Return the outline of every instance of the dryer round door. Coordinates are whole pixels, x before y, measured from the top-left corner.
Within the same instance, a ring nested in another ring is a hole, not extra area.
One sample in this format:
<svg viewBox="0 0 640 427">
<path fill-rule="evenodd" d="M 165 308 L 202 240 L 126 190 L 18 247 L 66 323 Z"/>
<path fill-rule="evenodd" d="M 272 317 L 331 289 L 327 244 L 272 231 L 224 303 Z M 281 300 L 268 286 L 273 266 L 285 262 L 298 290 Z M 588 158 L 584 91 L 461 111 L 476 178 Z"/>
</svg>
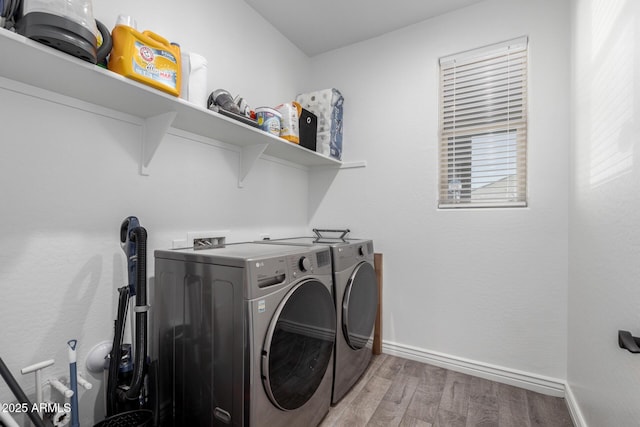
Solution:
<svg viewBox="0 0 640 427">
<path fill-rule="evenodd" d="M 314 394 L 320 385 L 331 360 L 336 335 L 336 314 L 332 296 L 327 286 L 316 280 L 306 280 L 294 287 L 284 298 L 279 305 L 269 326 L 262 353 L 262 378 L 265 390 L 274 405 L 283 410 L 294 410 L 305 404 Z"/>
<path fill-rule="evenodd" d="M 377 313 L 378 297 L 378 291 L 377 280 L 374 268 L 367 262 L 362 262 L 356 266 L 350 277 L 344 292 L 342 308 L 342 328 L 344 337 L 348 345 L 355 350 L 359 350 L 365 347 L 372 333 Z"/>
</svg>

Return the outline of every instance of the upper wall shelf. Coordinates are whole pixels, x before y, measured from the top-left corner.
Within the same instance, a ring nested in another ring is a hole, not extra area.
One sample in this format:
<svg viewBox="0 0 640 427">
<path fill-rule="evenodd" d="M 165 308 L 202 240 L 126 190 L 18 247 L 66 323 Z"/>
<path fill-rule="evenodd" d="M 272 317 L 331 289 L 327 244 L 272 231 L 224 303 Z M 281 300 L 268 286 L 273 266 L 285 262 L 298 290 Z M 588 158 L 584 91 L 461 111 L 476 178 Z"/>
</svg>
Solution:
<svg viewBox="0 0 640 427">
<path fill-rule="evenodd" d="M 253 164 L 263 153 L 304 166 L 337 168 L 358 167 L 365 166 L 365 162 L 344 163 L 324 156 L 257 129 L 139 83 L 4 29 L 0 29 L 0 50 L 3 58 L 0 62 L 0 76 L 32 86 L 142 118 L 144 122 L 143 151 L 141 158 L 141 173 L 148 166 L 167 129 L 172 127 L 241 147 L 242 152 L 239 179 L 240 186 Z"/>
</svg>

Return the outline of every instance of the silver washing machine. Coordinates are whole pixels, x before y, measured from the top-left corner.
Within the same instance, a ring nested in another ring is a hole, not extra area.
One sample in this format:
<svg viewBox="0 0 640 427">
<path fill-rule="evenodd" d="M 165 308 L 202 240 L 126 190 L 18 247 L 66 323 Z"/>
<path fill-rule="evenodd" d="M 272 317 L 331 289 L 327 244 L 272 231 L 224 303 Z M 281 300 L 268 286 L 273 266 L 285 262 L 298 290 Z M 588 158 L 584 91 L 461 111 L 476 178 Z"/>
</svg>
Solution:
<svg viewBox="0 0 640 427">
<path fill-rule="evenodd" d="M 264 244 L 283 245 L 298 245 L 310 247 L 327 247 L 331 248 L 334 283 L 334 292 L 338 330 L 334 358 L 334 378 L 332 390 L 332 404 L 337 403 L 352 387 L 367 369 L 372 356 L 373 335 L 378 303 L 378 285 L 374 267 L 374 252 L 372 239 L 349 239 L 344 237 L 349 230 L 313 230 L 317 235 L 313 237 L 306 237 L 266 240 L 260 242 Z M 322 235 L 321 231 L 342 232 L 341 237 L 330 238 Z"/>
<path fill-rule="evenodd" d="M 332 292 L 331 254 L 328 247 L 281 246 L 245 243 L 203 250 L 159 250 L 155 252 L 154 308 L 152 354 L 158 365 L 158 397 L 159 417 L 161 426 L 317 426 L 329 410 L 331 399 L 333 353 L 336 333 L 336 317 Z"/>
</svg>

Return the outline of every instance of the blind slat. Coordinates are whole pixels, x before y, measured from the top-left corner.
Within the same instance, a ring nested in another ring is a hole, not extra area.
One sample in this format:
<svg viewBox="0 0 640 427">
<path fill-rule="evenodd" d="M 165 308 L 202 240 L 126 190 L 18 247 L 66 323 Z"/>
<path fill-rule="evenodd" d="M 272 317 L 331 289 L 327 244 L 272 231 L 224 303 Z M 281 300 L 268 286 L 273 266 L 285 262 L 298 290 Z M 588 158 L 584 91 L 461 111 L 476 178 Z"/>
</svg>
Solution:
<svg viewBox="0 0 640 427">
<path fill-rule="evenodd" d="M 449 128 L 454 129 L 462 129 L 470 127 L 474 127 L 480 125 L 484 125 L 488 123 L 504 123 L 511 120 L 520 120 L 523 115 L 523 108 L 519 108 L 516 112 L 511 110 L 504 112 L 488 111 L 483 115 L 478 114 L 469 116 L 465 115 L 461 117 L 456 116 L 444 123 L 445 129 Z"/>
<path fill-rule="evenodd" d="M 448 107 L 453 106 L 465 105 L 470 103 L 479 102 L 490 102 L 496 100 L 513 99 L 524 96 L 525 88 L 506 85 L 485 88 L 487 87 L 477 87 L 472 90 L 459 89 L 456 96 L 444 94 L 443 101 L 443 105 Z"/>
<path fill-rule="evenodd" d="M 444 84 L 451 84 L 454 80 L 463 85 L 465 82 L 487 80 L 493 80 L 503 78 L 504 76 L 522 74 L 523 70 L 527 67 L 527 60 L 518 61 L 514 61 L 514 58 L 510 58 L 504 62 L 492 65 L 463 70 L 457 67 L 444 72 L 441 77 Z"/>
<path fill-rule="evenodd" d="M 486 123 L 481 122 L 473 124 L 469 123 L 466 127 L 458 123 L 458 128 L 452 126 L 445 129 L 442 129 L 441 138 L 458 139 L 484 134 L 489 134 L 497 132 L 510 132 L 512 129 L 517 128 L 518 124 L 524 121 L 522 117 L 517 120 L 513 120 L 508 125 L 502 122 Z"/>
<path fill-rule="evenodd" d="M 526 56 L 521 57 L 513 56 L 507 57 L 501 57 L 499 61 L 490 62 L 486 62 L 479 65 L 471 66 L 458 65 L 447 69 L 442 69 L 442 79 L 450 79 L 455 76 L 463 79 L 468 76 L 481 75 L 491 71 L 492 75 L 512 69 L 524 68 L 528 62 Z"/>
</svg>

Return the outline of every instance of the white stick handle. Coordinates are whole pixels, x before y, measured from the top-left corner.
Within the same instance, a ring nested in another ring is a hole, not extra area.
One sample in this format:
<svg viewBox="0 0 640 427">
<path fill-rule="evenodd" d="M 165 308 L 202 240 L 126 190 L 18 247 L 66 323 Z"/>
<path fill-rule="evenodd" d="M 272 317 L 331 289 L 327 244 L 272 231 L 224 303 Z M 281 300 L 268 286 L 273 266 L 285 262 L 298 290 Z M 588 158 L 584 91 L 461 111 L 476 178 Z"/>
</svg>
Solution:
<svg viewBox="0 0 640 427">
<path fill-rule="evenodd" d="M 43 401 L 43 395 L 41 379 L 41 370 L 36 370 L 35 373 L 35 378 L 36 398 L 38 406 L 38 413 L 42 418 L 42 410 L 40 409 L 40 405 Z"/>
<path fill-rule="evenodd" d="M 60 382 L 59 380 L 55 379 L 50 379 L 49 382 L 51 385 L 53 387 L 61 393 L 66 397 L 69 398 L 73 396 L 73 391 Z"/>
<path fill-rule="evenodd" d="M 89 390 L 92 388 L 92 384 L 82 377 L 80 373 L 77 376 L 77 383 L 84 388 L 84 389 Z"/>
<path fill-rule="evenodd" d="M 76 363 L 76 352 L 77 340 L 71 340 L 69 341 L 68 342 L 68 351 L 69 363 Z"/>
<path fill-rule="evenodd" d="M 54 364 L 55 363 L 53 359 L 49 360 L 48 360 L 37 363 L 21 369 L 21 373 L 24 375 L 35 371 L 43 369 Z"/>
</svg>

